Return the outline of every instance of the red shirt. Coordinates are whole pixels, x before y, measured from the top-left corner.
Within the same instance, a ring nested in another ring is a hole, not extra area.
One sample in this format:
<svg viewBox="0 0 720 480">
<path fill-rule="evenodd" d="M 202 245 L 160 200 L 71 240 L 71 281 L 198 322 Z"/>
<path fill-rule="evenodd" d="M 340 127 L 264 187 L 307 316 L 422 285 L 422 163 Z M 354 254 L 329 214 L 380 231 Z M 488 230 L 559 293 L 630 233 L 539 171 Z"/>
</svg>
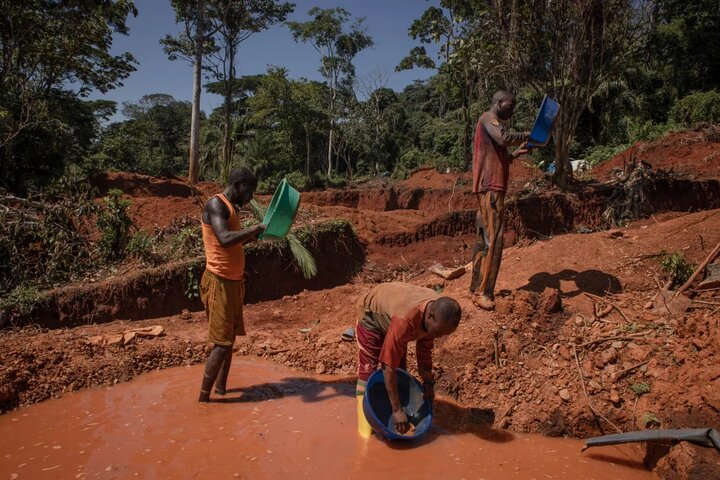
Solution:
<svg viewBox="0 0 720 480">
<path fill-rule="evenodd" d="M 380 354 L 379 361 L 393 368 L 398 368 L 407 351 L 407 344 L 412 341 L 416 341 L 416 348 L 419 371 L 428 371 L 432 369 L 432 360 L 433 338 L 429 337 L 423 326 L 424 314 L 428 304 L 440 296 L 431 289 L 400 282 L 390 282 L 377 285 L 361 298 L 359 304 L 361 323 L 364 327 L 384 335 L 384 340 Z"/>
<path fill-rule="evenodd" d="M 473 193 L 478 193 L 488 191 L 506 192 L 509 178 L 509 168 L 512 158 L 508 151 L 508 146 L 519 145 L 528 139 L 529 133 L 510 132 L 505 129 L 498 118 L 491 112 L 485 112 L 481 116 L 476 126 L 473 147 Z"/>
<path fill-rule="evenodd" d="M 380 362 L 395 369 L 399 367 L 402 360 L 406 356 L 408 343 L 416 340 L 416 350 L 418 371 L 432 371 L 432 352 L 434 344 L 434 337 L 430 337 L 424 329 L 423 324 L 423 319 L 426 307 L 433 300 L 426 300 L 402 316 L 393 316 L 388 329 L 379 358 Z"/>
</svg>

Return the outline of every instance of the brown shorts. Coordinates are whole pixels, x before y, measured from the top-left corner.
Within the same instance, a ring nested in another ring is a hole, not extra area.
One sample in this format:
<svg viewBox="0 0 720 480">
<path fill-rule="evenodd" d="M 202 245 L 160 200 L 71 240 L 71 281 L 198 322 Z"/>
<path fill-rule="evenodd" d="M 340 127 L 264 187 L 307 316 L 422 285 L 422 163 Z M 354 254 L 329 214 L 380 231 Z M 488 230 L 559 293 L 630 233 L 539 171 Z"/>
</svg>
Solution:
<svg viewBox="0 0 720 480">
<path fill-rule="evenodd" d="M 234 345 L 235 336 L 245 335 L 243 319 L 244 280 L 228 280 L 220 277 L 206 270 L 203 275 L 200 286 L 200 294 L 209 323 L 208 332 L 208 341 L 218 345 Z"/>
</svg>

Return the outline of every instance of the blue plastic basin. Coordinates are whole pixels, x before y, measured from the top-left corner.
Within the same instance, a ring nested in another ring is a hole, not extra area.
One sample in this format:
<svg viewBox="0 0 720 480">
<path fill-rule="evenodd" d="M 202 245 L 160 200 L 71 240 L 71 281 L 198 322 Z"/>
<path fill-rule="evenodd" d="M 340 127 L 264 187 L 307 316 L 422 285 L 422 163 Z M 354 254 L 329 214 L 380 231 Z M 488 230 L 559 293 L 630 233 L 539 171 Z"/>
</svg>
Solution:
<svg viewBox="0 0 720 480">
<path fill-rule="evenodd" d="M 398 391 L 402 406 L 410 421 L 415 427 L 414 435 L 403 435 L 396 432 L 392 423 L 392 408 L 384 382 L 384 375 L 382 369 L 378 369 L 369 377 L 363 400 L 363 410 L 366 418 L 376 434 L 390 440 L 416 440 L 422 437 L 429 431 L 432 421 L 432 405 L 430 401 L 423 399 L 424 390 L 419 381 L 402 369 L 397 369 L 398 385 Z"/>
<path fill-rule="evenodd" d="M 560 109 L 560 105 L 553 99 L 545 95 L 542 102 L 533 127 L 530 134 L 527 147 L 532 148 L 544 146 L 549 142 L 550 136 Z"/>
</svg>

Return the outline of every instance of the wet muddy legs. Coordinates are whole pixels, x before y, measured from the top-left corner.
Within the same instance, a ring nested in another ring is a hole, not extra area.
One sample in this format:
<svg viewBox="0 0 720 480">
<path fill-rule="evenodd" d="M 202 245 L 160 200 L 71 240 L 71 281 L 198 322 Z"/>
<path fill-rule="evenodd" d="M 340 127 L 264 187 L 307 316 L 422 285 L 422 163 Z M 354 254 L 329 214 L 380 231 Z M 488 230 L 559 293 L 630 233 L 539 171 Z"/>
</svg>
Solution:
<svg viewBox="0 0 720 480">
<path fill-rule="evenodd" d="M 224 393 L 225 391 L 227 378 L 231 362 L 232 352 L 232 345 L 218 345 L 216 344 L 210 354 L 206 363 L 199 399 L 200 402 L 208 402 L 210 397 L 210 392 L 214 384 L 216 385 L 216 393 Z"/>
<path fill-rule="evenodd" d="M 479 206 L 476 218 L 476 226 L 477 240 L 473 253 L 473 268 L 470 289 L 471 293 L 478 295 L 477 302 L 482 308 L 493 308 L 494 289 L 502 257 L 504 222 L 504 193 L 488 191 L 478 194 Z"/>
</svg>

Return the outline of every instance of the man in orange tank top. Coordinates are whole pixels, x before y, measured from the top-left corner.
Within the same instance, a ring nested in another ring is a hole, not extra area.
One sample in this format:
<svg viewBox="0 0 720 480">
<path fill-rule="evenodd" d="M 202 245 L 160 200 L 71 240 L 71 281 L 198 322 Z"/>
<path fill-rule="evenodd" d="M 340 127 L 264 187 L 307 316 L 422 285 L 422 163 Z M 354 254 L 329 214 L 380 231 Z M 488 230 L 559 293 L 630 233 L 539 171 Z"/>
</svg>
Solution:
<svg viewBox="0 0 720 480">
<path fill-rule="evenodd" d="M 216 393 L 224 395 L 232 356 L 232 346 L 237 335 L 245 335 L 243 319 L 244 277 L 245 258 L 243 244 L 256 240 L 266 227 L 262 223 L 243 230 L 235 209 L 236 205 L 241 207 L 249 203 L 257 186 L 257 178 L 248 168 L 240 168 L 230 171 L 227 188 L 220 194 L 214 196 L 206 202 L 201 220 L 203 240 L 206 256 L 206 269 L 201 280 L 200 291 L 209 324 L 208 330 L 209 341 L 215 345 L 207 360 L 199 398 L 200 403 L 209 401 L 211 390 L 214 384 Z"/>
<path fill-rule="evenodd" d="M 476 126 L 473 149 L 473 191 L 478 197 L 479 207 L 476 219 L 477 242 L 473 254 L 473 268 L 470 289 L 475 304 L 484 309 L 490 310 L 494 309 L 494 289 L 502 258 L 504 222 L 504 205 L 509 177 L 509 166 L 513 159 L 527 153 L 526 143 L 530 133 L 509 132 L 502 123 L 512 118 L 516 101 L 510 93 L 498 90 L 493 96 L 490 110 L 482 114 Z M 508 150 L 508 146 L 520 146 L 511 154 Z"/>
</svg>

